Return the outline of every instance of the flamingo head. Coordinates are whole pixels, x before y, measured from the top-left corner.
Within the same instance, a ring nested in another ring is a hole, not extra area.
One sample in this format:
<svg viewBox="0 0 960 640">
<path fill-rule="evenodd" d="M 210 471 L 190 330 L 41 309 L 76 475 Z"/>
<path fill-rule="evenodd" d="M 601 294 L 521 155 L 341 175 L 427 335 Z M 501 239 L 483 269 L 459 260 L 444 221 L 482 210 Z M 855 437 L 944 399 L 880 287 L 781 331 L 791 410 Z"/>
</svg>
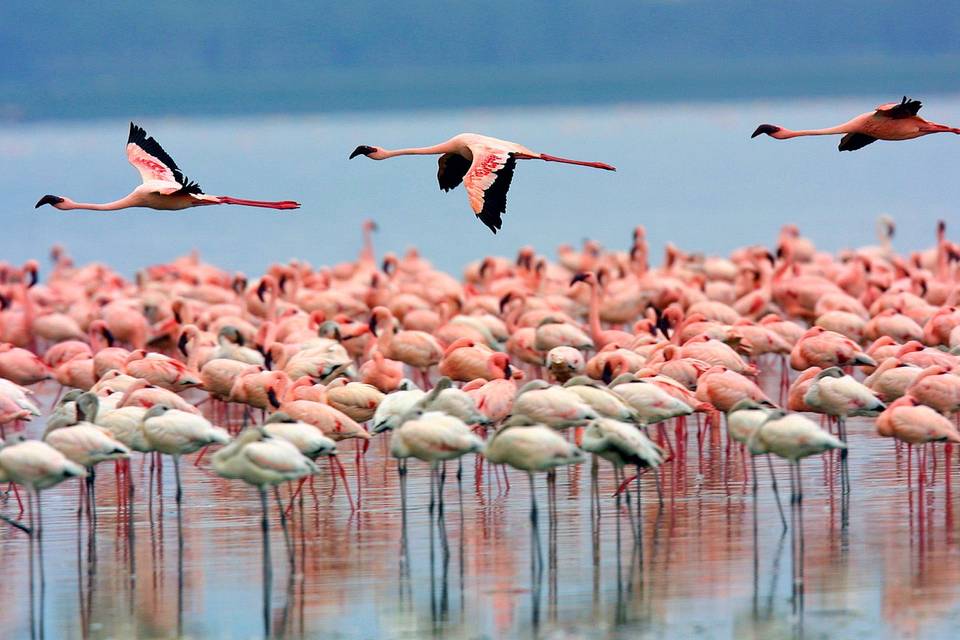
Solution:
<svg viewBox="0 0 960 640">
<path fill-rule="evenodd" d="M 35 209 L 48 204 L 56 208 L 61 209 L 60 205 L 65 202 L 65 198 L 58 196 L 48 194 L 43 196 L 37 203 L 35 206 Z"/>
<path fill-rule="evenodd" d="M 494 379 L 500 378 L 510 380 L 513 376 L 513 370 L 510 364 L 509 357 L 504 353 L 497 352 L 491 355 L 488 361 L 488 368 L 489 372 Z"/>
<path fill-rule="evenodd" d="M 579 282 L 586 282 L 591 285 L 596 283 L 596 275 L 590 271 L 576 273 L 571 280 L 570 287 Z"/>
<path fill-rule="evenodd" d="M 360 155 L 363 155 L 372 159 L 383 159 L 382 156 L 377 158 L 378 154 L 382 154 L 383 150 L 377 147 L 366 145 L 361 145 L 356 147 L 354 151 L 350 154 L 349 159 L 352 159 Z"/>
<path fill-rule="evenodd" d="M 776 138 L 778 133 L 782 131 L 782 127 L 770 124 L 760 124 L 756 129 L 751 136 L 752 139 L 762 134 L 765 134 Z"/>
</svg>

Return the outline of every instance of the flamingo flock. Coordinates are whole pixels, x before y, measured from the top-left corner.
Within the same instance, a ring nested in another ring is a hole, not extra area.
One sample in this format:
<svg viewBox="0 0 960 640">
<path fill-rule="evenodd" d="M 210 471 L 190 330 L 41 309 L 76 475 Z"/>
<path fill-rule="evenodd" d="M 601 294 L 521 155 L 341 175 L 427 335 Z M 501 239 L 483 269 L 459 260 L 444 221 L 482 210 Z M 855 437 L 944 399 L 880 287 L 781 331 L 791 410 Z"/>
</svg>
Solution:
<svg viewBox="0 0 960 640">
<path fill-rule="evenodd" d="M 60 246 L 50 253 L 54 263 L 42 279 L 40 263 L 0 264 L 0 421 L 5 437 L 0 452 L 0 479 L 9 489 L 3 521 L 29 534 L 42 550 L 40 492 L 61 482 L 83 479 L 82 501 L 92 532 L 96 529 L 98 467 L 110 462 L 132 510 L 135 483 L 128 466 L 137 457 L 158 470 L 165 455 L 173 462 L 178 510 L 192 488 L 180 481 L 182 458 L 260 492 L 266 582 L 270 581 L 268 492 L 272 490 L 286 534 L 285 516 L 299 492 L 319 474 L 338 480 L 350 509 L 364 510 L 363 491 L 379 490 L 365 470 L 365 453 L 373 440 L 383 441 L 396 459 L 405 512 L 408 473 L 430 473 L 431 513 L 443 514 L 447 463 L 472 456 L 493 467 L 497 483 L 518 472 L 528 475 L 532 532 L 539 519 L 535 474 L 546 473 L 550 519 L 556 518 L 557 468 L 602 458 L 613 466 L 615 511 L 624 497 L 640 523 L 641 479 L 655 481 L 659 510 L 672 508 L 661 487 L 662 471 L 686 460 L 688 441 L 695 441 L 699 458 L 707 440 L 725 434 L 727 458 L 752 465 L 756 492 L 756 455 L 789 462 L 791 491 L 789 528 L 794 536 L 794 594 L 803 592 L 802 459 L 836 450 L 842 496 L 853 492 L 848 472 L 850 417 L 874 419 L 876 436 L 892 438 L 919 462 L 907 483 L 929 484 L 927 460 L 937 455 L 931 443 L 960 444 L 955 419 L 960 408 L 960 250 L 940 223 L 932 248 L 901 256 L 891 248 L 892 221 L 882 222 L 880 246 L 847 249 L 835 255 L 819 251 L 792 226 L 785 227 L 773 246 L 747 246 L 726 257 L 705 256 L 668 244 L 662 265 L 652 267 L 643 227 L 634 230 L 628 251 L 608 250 L 588 240 L 581 251 L 562 246 L 555 261 L 526 246 L 514 257 L 491 256 L 467 265 L 460 279 L 435 269 L 414 250 L 376 260 L 371 237 L 375 224 L 364 223 L 364 248 L 354 262 L 316 268 L 301 260 L 275 264 L 257 278 L 225 271 L 192 255 L 144 269 L 131 281 L 101 263 L 77 266 Z M 352 489 L 343 468 L 351 447 L 356 480 Z M 38 435 L 29 422 L 45 416 L 45 431 Z M 32 507 L 22 506 L 18 486 L 27 490 Z M 55 393 L 52 406 L 45 410 L 38 398 Z M 775 493 L 778 472 L 768 463 Z"/>
</svg>

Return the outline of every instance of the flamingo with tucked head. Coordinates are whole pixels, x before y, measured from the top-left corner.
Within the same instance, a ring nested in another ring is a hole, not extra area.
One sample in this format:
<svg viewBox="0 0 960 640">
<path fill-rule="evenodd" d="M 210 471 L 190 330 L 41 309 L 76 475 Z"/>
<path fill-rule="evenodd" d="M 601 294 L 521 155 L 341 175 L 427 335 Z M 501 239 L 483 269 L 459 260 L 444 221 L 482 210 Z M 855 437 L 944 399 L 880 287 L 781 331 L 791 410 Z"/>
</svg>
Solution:
<svg viewBox="0 0 960 640">
<path fill-rule="evenodd" d="M 111 211 L 137 207 L 144 207 L 159 210 L 180 210 L 198 206 L 222 204 L 230 204 L 278 209 L 298 209 L 300 204 L 294 201 L 260 201 L 205 194 L 198 183 L 187 178 L 154 138 L 148 137 L 144 129 L 131 122 L 126 151 L 128 160 L 140 173 L 143 183 L 122 199 L 106 203 L 81 203 L 62 196 L 45 195 L 37 202 L 36 208 L 48 204 L 59 210 L 84 210 Z"/>
</svg>

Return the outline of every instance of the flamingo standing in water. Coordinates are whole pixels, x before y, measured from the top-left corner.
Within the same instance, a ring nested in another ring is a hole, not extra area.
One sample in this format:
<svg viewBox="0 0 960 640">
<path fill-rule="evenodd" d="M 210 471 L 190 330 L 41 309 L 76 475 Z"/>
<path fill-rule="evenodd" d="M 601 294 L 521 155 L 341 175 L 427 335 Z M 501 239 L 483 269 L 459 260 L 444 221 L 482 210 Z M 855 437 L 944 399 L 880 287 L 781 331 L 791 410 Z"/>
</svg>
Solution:
<svg viewBox="0 0 960 640">
<path fill-rule="evenodd" d="M 592 167 L 616 172 L 615 167 L 604 163 L 573 160 L 535 152 L 519 144 L 473 133 L 461 133 L 442 143 L 428 147 L 391 150 L 373 146 L 360 145 L 349 155 L 350 160 L 360 154 L 377 161 L 403 155 L 439 155 L 438 184 L 443 191 L 449 191 L 464 183 L 473 212 L 495 235 L 502 225 L 502 216 L 506 209 L 506 195 L 511 183 L 517 160 L 533 159 Z"/>
<path fill-rule="evenodd" d="M 805 136 L 845 134 L 838 145 L 838 151 L 852 151 L 860 149 L 878 140 L 888 140 L 895 141 L 912 139 L 934 133 L 946 132 L 960 134 L 960 129 L 927 121 L 917 115 L 922 105 L 921 101 L 908 99 L 905 95 L 901 102 L 880 105 L 873 111 L 859 115 L 845 123 L 830 128 L 796 131 L 770 124 L 760 124 L 751 137 L 765 134 L 776 139 L 786 139 Z"/>
<path fill-rule="evenodd" d="M 122 199 L 106 203 L 81 203 L 62 196 L 45 195 L 36 203 L 36 208 L 48 204 L 60 210 L 87 210 L 112 211 L 135 207 L 144 207 L 159 210 L 180 210 L 198 206 L 221 204 L 232 204 L 277 209 L 298 209 L 300 204 L 294 201 L 263 201 L 240 199 L 228 196 L 217 196 L 205 194 L 197 182 L 189 180 L 154 138 L 148 137 L 142 128 L 131 122 L 126 151 L 128 160 L 140 173 L 143 183 Z"/>
</svg>

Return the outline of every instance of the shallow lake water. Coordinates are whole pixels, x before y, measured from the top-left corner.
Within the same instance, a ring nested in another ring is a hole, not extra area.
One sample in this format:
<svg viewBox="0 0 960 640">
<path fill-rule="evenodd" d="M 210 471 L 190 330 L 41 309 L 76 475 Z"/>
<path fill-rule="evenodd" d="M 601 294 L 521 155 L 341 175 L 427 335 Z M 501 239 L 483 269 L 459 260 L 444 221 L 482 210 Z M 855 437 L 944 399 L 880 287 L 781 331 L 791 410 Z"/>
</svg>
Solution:
<svg viewBox="0 0 960 640">
<path fill-rule="evenodd" d="M 540 526 L 531 528 L 527 476 L 509 471 L 509 486 L 472 457 L 465 458 L 459 483 L 455 463 L 447 463 L 443 520 L 429 514 L 429 467 L 410 462 L 407 513 L 404 521 L 395 466 L 383 437 L 376 437 L 363 458 L 360 508 L 352 512 L 341 482 L 333 483 L 328 465 L 290 510 L 296 568 L 290 571 L 276 508 L 271 498 L 272 585 L 264 608 L 259 497 L 254 489 L 217 478 L 194 454 L 180 462 L 184 489 L 180 544 L 171 461 L 163 460 L 161 491 L 149 487 L 149 463 L 136 455 L 131 466 L 135 490 L 132 542 L 126 508 L 117 506 L 117 483 L 112 464 L 100 465 L 97 476 L 97 527 L 93 538 L 77 515 L 78 481 L 65 483 L 43 494 L 45 586 L 34 585 L 35 608 L 31 619 L 27 536 L 9 527 L 0 528 L 0 638 L 28 638 L 31 629 L 47 638 L 187 637 L 191 638 L 261 638 L 268 623 L 272 636 L 286 638 L 622 638 L 951 637 L 960 616 L 960 557 L 951 489 L 958 464 L 946 464 L 943 447 L 932 448 L 922 489 L 915 471 L 908 491 L 906 451 L 873 433 L 872 421 L 861 419 L 849 424 L 851 493 L 848 505 L 840 492 L 839 457 L 810 458 L 803 463 L 804 595 L 801 609 L 791 598 L 791 544 L 783 533 L 763 461 L 756 504 L 740 450 L 728 450 L 722 428 L 707 432 L 699 456 L 695 421 L 688 422 L 687 448 L 659 471 L 665 504 L 661 511 L 651 474 L 642 479 L 641 544 L 634 537 L 635 513 L 611 496 L 617 485 L 608 464 L 599 467 L 599 511 L 592 500 L 590 463 L 557 472 L 556 516 L 550 519 L 545 476 L 536 477 Z M 339 445 L 353 500 L 358 500 L 354 442 Z M 775 462 L 785 509 L 789 492 L 787 466 Z M 18 514 L 12 494 L 0 507 L 7 516 Z M 37 436 L 43 425 L 35 421 L 26 432 Z M 539 539 L 541 561 L 530 555 Z"/>
</svg>

